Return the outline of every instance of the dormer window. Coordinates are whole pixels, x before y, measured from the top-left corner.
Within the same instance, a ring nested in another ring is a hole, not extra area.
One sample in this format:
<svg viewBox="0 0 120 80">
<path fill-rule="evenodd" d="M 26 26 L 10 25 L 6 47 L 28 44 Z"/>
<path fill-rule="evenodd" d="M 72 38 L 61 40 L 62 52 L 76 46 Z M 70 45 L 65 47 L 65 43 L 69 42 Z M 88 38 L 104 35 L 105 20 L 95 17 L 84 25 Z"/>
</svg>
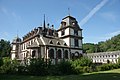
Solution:
<svg viewBox="0 0 120 80">
<path fill-rule="evenodd" d="M 66 26 L 66 22 L 61 22 L 62 27 L 65 27 Z"/>
<path fill-rule="evenodd" d="M 57 42 L 57 45 L 60 45 L 60 42 Z"/>
<path fill-rule="evenodd" d="M 52 40 L 48 43 L 53 44 Z"/>
<path fill-rule="evenodd" d="M 65 44 L 64 42 L 64 46 L 67 46 L 66 42 Z"/>
</svg>

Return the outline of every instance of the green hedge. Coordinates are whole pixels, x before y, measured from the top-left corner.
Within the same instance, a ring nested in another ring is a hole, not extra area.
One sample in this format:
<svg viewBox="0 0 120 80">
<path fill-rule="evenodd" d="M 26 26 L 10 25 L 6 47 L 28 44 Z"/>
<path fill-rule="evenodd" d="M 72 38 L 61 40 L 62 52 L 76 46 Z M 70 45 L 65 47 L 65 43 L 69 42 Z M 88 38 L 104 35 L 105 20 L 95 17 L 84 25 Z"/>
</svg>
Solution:
<svg viewBox="0 0 120 80">
<path fill-rule="evenodd" d="M 81 57 L 83 58 L 75 60 L 71 61 L 73 60 L 69 61 L 64 61 L 64 60 L 55 65 L 51 64 L 51 61 L 48 61 L 47 64 L 45 60 L 44 62 L 45 59 L 30 59 L 30 60 L 29 64 L 25 63 L 27 64 L 24 64 L 24 66 L 20 64 L 17 60 L 12 60 L 9 58 L 3 58 L 0 62 L 1 66 L 0 64 L 0 73 L 15 74 L 19 74 L 34 75 L 38 76 L 51 75 L 66 75 L 73 74 L 88 73 L 95 71 L 102 71 L 114 69 L 120 68 L 120 63 L 113 64 L 111 63 L 107 64 L 109 63 L 106 64 L 96 65 L 92 63 L 91 59 L 90 59 L 86 57 Z"/>
</svg>

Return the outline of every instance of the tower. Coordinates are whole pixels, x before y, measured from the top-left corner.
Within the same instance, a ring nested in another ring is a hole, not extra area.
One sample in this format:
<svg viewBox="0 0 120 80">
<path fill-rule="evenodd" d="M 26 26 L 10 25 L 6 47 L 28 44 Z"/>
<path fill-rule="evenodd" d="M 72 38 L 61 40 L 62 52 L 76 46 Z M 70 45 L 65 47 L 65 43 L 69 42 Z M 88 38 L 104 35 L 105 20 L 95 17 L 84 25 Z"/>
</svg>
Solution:
<svg viewBox="0 0 120 80">
<path fill-rule="evenodd" d="M 58 36 L 66 42 L 67 46 L 69 46 L 70 50 L 71 48 L 71 52 L 73 55 L 77 55 L 82 54 L 82 38 L 83 40 L 82 34 L 82 30 L 78 24 L 77 20 L 73 17 L 69 15 L 70 16 L 66 16 L 66 17 L 62 19 L 60 26 L 60 28 L 58 30 Z M 72 50 L 73 49 L 75 50 Z"/>
<path fill-rule="evenodd" d="M 19 58 L 20 48 L 21 40 L 18 36 L 14 38 L 12 42 L 12 46 L 11 55 L 12 60 L 17 59 Z"/>
</svg>

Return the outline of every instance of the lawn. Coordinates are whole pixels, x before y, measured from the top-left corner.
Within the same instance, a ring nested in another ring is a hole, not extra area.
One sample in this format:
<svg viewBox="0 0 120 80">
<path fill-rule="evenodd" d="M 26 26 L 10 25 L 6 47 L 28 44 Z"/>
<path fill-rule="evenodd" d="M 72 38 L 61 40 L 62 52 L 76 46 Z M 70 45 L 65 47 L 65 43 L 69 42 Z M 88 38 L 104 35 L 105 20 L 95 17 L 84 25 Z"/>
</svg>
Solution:
<svg viewBox="0 0 120 80">
<path fill-rule="evenodd" d="M 86 73 L 78 75 L 74 75 L 60 76 L 46 76 L 42 77 L 38 76 L 31 76 L 17 75 L 0 75 L 0 80 L 120 80 L 120 69 L 113 69 L 115 70 L 106 71 L 96 72 L 90 73 Z"/>
</svg>

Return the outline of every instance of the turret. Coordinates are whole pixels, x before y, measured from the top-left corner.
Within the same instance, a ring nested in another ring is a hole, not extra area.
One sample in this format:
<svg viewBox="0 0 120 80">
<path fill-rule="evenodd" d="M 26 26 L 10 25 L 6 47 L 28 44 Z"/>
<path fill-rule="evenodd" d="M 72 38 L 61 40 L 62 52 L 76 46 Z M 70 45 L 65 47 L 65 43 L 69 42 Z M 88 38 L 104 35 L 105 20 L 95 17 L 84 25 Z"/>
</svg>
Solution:
<svg viewBox="0 0 120 80">
<path fill-rule="evenodd" d="M 21 40 L 18 36 L 14 38 L 12 42 L 12 47 L 11 54 L 11 58 L 12 60 L 17 59 L 19 58 L 20 48 Z"/>
</svg>

